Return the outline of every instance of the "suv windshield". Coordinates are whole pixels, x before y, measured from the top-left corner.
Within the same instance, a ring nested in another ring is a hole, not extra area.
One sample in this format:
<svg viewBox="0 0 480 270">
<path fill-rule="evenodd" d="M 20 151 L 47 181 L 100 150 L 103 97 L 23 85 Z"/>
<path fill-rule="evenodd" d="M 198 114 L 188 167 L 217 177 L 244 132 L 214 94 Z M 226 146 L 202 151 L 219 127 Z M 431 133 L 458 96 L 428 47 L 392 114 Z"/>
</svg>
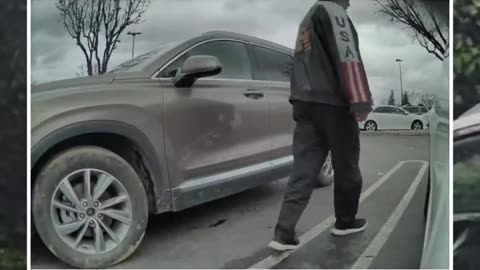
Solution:
<svg viewBox="0 0 480 270">
<path fill-rule="evenodd" d="M 156 60 L 158 57 L 182 43 L 181 41 L 176 41 L 178 42 L 173 42 L 165 44 L 158 48 L 149 52 L 136 57 L 128 61 L 121 64 L 115 68 L 108 72 L 109 73 L 132 72 L 137 72 L 142 70 L 146 66 Z"/>
</svg>

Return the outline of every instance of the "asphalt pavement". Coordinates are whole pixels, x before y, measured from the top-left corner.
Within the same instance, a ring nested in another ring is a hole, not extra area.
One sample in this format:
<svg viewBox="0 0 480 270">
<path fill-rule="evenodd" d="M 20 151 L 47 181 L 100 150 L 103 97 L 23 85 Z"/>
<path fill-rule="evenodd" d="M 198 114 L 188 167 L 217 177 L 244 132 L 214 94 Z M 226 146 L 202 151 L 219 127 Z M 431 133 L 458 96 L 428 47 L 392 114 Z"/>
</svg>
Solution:
<svg viewBox="0 0 480 270">
<path fill-rule="evenodd" d="M 370 136 L 363 134 L 362 139 L 361 166 L 364 183 L 362 199 L 358 215 L 368 219 L 369 225 L 365 232 L 349 237 L 333 237 L 330 232 L 333 210 L 333 186 L 316 190 L 297 227 L 297 232 L 302 242 L 301 247 L 294 252 L 278 254 L 265 246 L 271 239 L 287 179 L 285 179 L 235 195 L 176 213 L 169 213 L 151 217 L 146 235 L 138 250 L 126 261 L 113 268 L 253 268 L 335 268 L 368 267 L 374 269 L 418 269 L 423 245 L 424 220 L 423 213 L 427 180 L 426 165 L 423 161 L 428 161 L 429 151 L 428 136 L 421 134 L 414 136 L 400 136 L 396 135 Z M 32 268 L 64 268 L 68 267 L 52 256 L 37 237 L 32 240 Z"/>
</svg>

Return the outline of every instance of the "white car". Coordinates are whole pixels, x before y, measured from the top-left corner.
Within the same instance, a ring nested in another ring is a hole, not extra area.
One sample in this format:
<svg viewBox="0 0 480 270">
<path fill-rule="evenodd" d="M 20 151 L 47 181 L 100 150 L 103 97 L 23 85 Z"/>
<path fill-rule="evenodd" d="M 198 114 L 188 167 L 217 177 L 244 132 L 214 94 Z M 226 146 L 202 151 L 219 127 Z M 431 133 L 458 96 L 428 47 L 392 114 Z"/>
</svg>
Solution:
<svg viewBox="0 0 480 270">
<path fill-rule="evenodd" d="M 399 107 L 387 105 L 383 105 L 375 107 L 368 117 L 366 121 L 359 123 L 359 127 L 367 131 L 386 130 L 395 130 L 402 129 L 421 130 L 427 126 L 427 122 L 424 116 L 421 115 L 411 114 L 407 111 Z"/>
</svg>

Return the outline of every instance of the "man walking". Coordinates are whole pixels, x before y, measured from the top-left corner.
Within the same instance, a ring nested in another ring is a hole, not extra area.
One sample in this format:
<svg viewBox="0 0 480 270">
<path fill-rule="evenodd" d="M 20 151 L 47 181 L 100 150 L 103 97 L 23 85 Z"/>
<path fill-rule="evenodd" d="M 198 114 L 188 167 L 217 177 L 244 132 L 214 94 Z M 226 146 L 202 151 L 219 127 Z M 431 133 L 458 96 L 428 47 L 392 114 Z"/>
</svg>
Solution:
<svg viewBox="0 0 480 270">
<path fill-rule="evenodd" d="M 334 192 L 334 202 L 336 222 L 332 232 L 336 236 L 346 235 L 363 231 L 367 225 L 367 220 L 356 218 L 362 185 L 362 179 L 359 167 L 359 159 L 360 145 L 358 121 L 364 121 L 372 109 L 371 94 L 360 54 L 357 33 L 346 12 L 350 0 L 318 0 L 305 17 L 299 29 L 292 70 L 290 102 L 293 106 L 293 117 L 296 123 L 293 141 L 293 152 L 294 160 L 293 171 L 289 181 L 273 239 L 269 244 L 271 248 L 281 251 L 295 249 L 299 243 L 295 235 L 295 227 L 309 200 L 315 185 L 315 180 L 330 150 L 332 155 L 332 162 L 335 173 Z"/>
</svg>

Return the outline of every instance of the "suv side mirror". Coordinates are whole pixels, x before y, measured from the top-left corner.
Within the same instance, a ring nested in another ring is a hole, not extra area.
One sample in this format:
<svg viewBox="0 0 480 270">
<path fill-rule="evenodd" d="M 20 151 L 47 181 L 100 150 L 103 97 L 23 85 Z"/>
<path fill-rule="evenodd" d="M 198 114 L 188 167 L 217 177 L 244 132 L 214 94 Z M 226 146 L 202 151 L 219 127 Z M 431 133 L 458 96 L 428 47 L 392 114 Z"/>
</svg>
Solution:
<svg viewBox="0 0 480 270">
<path fill-rule="evenodd" d="M 199 56 L 192 56 L 186 59 L 181 69 L 180 68 L 175 77 L 174 82 L 175 87 L 191 87 L 195 82 L 198 78 L 214 76 L 219 74 L 222 70 L 222 66 L 220 62 L 216 57 L 210 56 L 201 55 Z"/>
</svg>

